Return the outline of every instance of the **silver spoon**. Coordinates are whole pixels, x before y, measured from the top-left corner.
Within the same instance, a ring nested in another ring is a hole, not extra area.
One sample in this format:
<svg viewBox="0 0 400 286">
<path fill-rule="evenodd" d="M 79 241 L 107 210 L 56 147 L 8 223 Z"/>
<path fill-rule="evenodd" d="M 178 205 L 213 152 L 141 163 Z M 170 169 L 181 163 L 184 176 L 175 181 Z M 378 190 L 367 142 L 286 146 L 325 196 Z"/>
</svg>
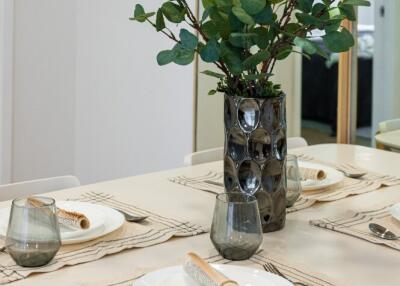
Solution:
<svg viewBox="0 0 400 286">
<path fill-rule="evenodd" d="M 343 172 L 346 177 L 353 178 L 355 179 L 360 178 L 367 174 L 366 172 L 358 173 L 349 173 L 343 170 L 339 170 Z"/>
<path fill-rule="evenodd" d="M 124 217 L 126 221 L 131 222 L 140 222 L 148 218 L 150 216 L 135 216 L 127 213 L 121 210 L 117 209 L 114 209 L 121 213 Z"/>
<path fill-rule="evenodd" d="M 398 236 L 385 227 L 378 224 L 372 223 L 370 225 L 369 223 L 369 228 L 375 236 L 376 236 L 383 239 L 390 240 L 395 240 L 400 239 L 400 236 Z"/>
</svg>

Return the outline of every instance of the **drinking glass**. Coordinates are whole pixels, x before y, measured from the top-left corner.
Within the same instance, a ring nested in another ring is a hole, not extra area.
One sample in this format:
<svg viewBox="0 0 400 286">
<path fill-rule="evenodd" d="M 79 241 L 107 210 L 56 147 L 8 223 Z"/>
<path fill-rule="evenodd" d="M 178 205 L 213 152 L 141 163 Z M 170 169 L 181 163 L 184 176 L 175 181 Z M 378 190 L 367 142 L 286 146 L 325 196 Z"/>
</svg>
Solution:
<svg viewBox="0 0 400 286">
<path fill-rule="evenodd" d="M 55 200 L 50 198 L 42 197 L 34 197 L 39 200 L 44 204 L 40 207 L 31 205 L 28 199 L 17 199 L 13 200 L 11 210 L 6 240 L 6 249 L 16 263 L 21 266 L 28 267 L 37 267 L 45 265 L 52 260 L 60 248 L 61 244 L 60 232 L 56 212 Z"/>
<path fill-rule="evenodd" d="M 299 169 L 298 164 L 297 156 L 289 154 L 288 153 L 286 160 L 286 170 L 287 184 L 286 203 L 287 207 L 290 207 L 294 205 L 294 204 L 300 196 L 302 190 L 301 185 L 301 181 Z"/>
<path fill-rule="evenodd" d="M 257 251 L 263 240 L 261 223 L 260 218 L 257 200 L 255 196 L 239 192 L 219 194 L 216 199 L 216 202 L 211 230 L 211 239 L 214 246 L 223 257 L 230 260 L 244 260 L 249 258 Z"/>
</svg>

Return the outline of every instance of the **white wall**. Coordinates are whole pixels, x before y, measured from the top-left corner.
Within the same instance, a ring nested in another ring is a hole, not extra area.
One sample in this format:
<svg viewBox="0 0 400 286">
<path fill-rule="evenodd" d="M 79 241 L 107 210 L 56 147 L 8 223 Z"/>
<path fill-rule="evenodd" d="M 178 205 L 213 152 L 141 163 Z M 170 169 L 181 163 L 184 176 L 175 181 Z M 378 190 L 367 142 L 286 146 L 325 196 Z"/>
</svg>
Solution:
<svg viewBox="0 0 400 286">
<path fill-rule="evenodd" d="M 14 82 L 13 105 L 13 163 L 12 167 L 13 179 L 15 181 L 73 173 L 75 94 L 75 44 L 76 14 L 74 1 L 68 0 L 37 0 L 33 1 L 21 0 L 15 0 L 14 37 Z"/>
<path fill-rule="evenodd" d="M 129 21 L 134 5 L 138 1 L 122 0 L 118 1 L 108 0 L 91 0 L 89 1 L 78 1 L 77 10 L 78 35 L 77 40 L 77 64 L 76 155 L 75 167 L 78 175 L 90 181 L 153 171 L 182 165 L 184 155 L 192 151 L 192 118 L 193 66 L 180 67 L 173 64 L 160 68 L 155 59 L 158 51 L 172 47 L 172 42 L 147 25 Z M 146 9 L 158 7 L 162 0 L 155 1 L 142 1 Z"/>
<path fill-rule="evenodd" d="M 169 66 L 162 68 L 158 67 L 155 58 L 157 51 L 173 45 L 146 25 L 128 21 L 136 1 L 88 0 L 84 1 L 70 0 L 15 0 L 14 98 L 13 148 L 12 171 L 14 181 L 67 174 L 75 174 L 85 183 L 143 173 L 182 165 L 184 155 L 192 150 L 192 108 L 193 76 L 192 67 Z M 157 0 L 145 5 L 154 7 L 163 1 Z"/>
<path fill-rule="evenodd" d="M 400 32 L 399 34 L 400 19 L 398 16 L 400 12 L 400 1 L 396 0 L 375 0 L 375 33 L 374 56 L 374 64 L 373 111 L 373 120 L 372 137 L 378 129 L 378 124 L 382 121 L 396 118 L 400 118 L 400 95 L 399 97 L 400 85 L 399 77 L 400 71 L 400 55 L 398 51 L 400 44 Z M 380 6 L 385 7 L 385 14 L 383 18 L 380 14 Z"/>
</svg>

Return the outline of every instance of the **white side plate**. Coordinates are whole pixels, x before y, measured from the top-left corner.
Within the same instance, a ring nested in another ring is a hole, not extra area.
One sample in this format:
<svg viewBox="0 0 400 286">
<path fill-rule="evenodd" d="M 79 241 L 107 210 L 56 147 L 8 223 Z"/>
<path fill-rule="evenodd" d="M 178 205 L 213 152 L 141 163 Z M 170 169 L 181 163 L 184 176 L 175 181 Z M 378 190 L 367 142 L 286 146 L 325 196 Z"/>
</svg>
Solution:
<svg viewBox="0 0 400 286">
<path fill-rule="evenodd" d="M 302 184 L 302 190 L 305 191 L 309 191 L 316 190 L 329 187 L 333 185 L 335 185 L 343 181 L 344 177 L 344 174 L 330 167 L 319 164 L 308 162 L 302 161 L 298 161 L 299 167 L 317 169 L 323 170 L 327 175 L 327 177 L 323 180 L 310 180 L 302 181 L 301 186 Z"/>
<path fill-rule="evenodd" d="M 69 201 L 56 201 L 56 205 L 67 210 L 80 212 L 85 214 L 91 222 L 90 228 L 86 230 L 74 230 L 64 227 L 60 227 L 61 236 L 63 245 L 80 243 L 92 240 L 113 232 L 122 226 L 125 220 L 121 213 L 111 208 L 99 205 L 89 203 Z M 0 235 L 6 235 L 7 231 L 10 211 L 10 207 L 0 209 Z"/>
<path fill-rule="evenodd" d="M 389 213 L 396 219 L 400 221 L 400 203 L 399 203 L 397 204 L 396 204 L 389 208 Z"/>
<path fill-rule="evenodd" d="M 293 286 L 292 283 L 281 277 L 262 270 L 245 267 L 228 265 L 212 264 L 213 267 L 231 279 L 236 281 L 239 285 L 246 286 Z M 164 268 L 147 274 L 133 283 L 133 286 L 198 286 L 199 284 L 191 279 L 184 271 L 182 266 L 176 266 L 174 267 Z"/>
</svg>

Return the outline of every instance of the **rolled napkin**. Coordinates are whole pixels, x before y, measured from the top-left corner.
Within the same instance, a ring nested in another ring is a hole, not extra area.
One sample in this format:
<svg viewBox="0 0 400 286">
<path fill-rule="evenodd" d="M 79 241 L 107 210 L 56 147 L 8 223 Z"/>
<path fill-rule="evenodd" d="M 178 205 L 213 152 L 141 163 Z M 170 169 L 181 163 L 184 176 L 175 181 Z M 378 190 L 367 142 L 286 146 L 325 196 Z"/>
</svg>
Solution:
<svg viewBox="0 0 400 286">
<path fill-rule="evenodd" d="M 324 170 L 319 169 L 315 169 L 309 168 L 299 167 L 299 171 L 300 179 L 303 180 L 316 180 L 314 181 L 320 180 L 324 180 L 327 176 L 327 175 Z M 288 169 L 288 178 L 295 178 L 294 172 L 295 170 L 293 166 L 290 166 Z"/>
<path fill-rule="evenodd" d="M 187 258 L 185 262 L 183 267 L 185 272 L 194 280 L 203 286 L 239 286 L 238 283 L 230 279 L 212 267 L 205 261 L 196 254 L 194 253 L 188 253 Z"/>
<path fill-rule="evenodd" d="M 80 229 L 88 229 L 90 226 L 90 222 L 88 218 L 83 214 L 78 212 L 70 211 L 69 211 L 59 208 L 56 209 L 56 214 L 58 218 L 59 223 L 68 227 L 70 227 Z M 36 198 L 31 197 L 26 200 L 33 206 L 38 207 L 44 206 L 43 202 Z"/>
</svg>

